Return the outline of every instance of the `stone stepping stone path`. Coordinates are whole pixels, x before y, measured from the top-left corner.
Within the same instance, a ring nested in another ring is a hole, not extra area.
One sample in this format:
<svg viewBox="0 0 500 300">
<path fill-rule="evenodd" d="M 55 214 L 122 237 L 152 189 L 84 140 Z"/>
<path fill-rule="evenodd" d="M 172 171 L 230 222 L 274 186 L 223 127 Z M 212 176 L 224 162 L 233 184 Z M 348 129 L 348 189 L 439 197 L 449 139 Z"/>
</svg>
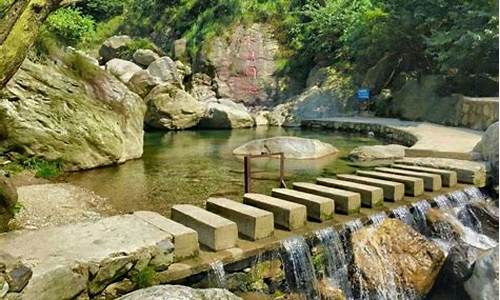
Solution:
<svg viewBox="0 0 500 300">
<path fill-rule="evenodd" d="M 391 167 L 399 169 L 410 170 L 419 172 L 423 172 L 435 174 L 439 174 L 441 177 L 443 186 L 450 187 L 451 187 L 455 186 L 458 182 L 458 178 L 457 173 L 456 171 L 425 167 L 411 165 L 399 164 L 393 164 Z"/>
<path fill-rule="evenodd" d="M 407 176 L 422 178 L 424 182 L 424 189 L 430 191 L 437 191 L 441 190 L 442 186 L 442 182 L 440 174 L 435 174 L 424 172 L 418 172 L 409 170 L 405 170 L 392 168 L 378 167 L 374 169 L 381 172 L 390 173 Z"/>
<path fill-rule="evenodd" d="M 211 198 L 207 200 L 206 206 L 207 210 L 228 219 L 233 221 L 237 224 L 239 233 L 248 238 L 254 241 L 272 236 L 274 229 L 274 218 L 273 213 L 228 199 L 222 198 Z"/>
<path fill-rule="evenodd" d="M 318 221 L 324 221 L 332 219 L 334 215 L 335 209 L 335 203 L 332 199 L 308 193 L 306 193 L 290 189 L 281 188 L 277 188 L 272 190 L 272 195 L 273 197 L 301 204 L 307 206 L 307 216 L 311 219 Z"/>
<path fill-rule="evenodd" d="M 311 183 L 303 182 L 293 183 L 293 188 L 297 190 L 333 199 L 335 202 L 335 211 L 340 213 L 347 214 L 354 214 L 358 213 L 361 205 L 361 198 L 360 194 L 344 190 L 333 188 L 323 186 Z"/>
<path fill-rule="evenodd" d="M 355 182 L 382 188 L 384 195 L 384 199 L 395 202 L 402 200 L 404 196 L 405 188 L 404 184 L 399 182 L 385 180 L 368 177 L 348 174 L 338 174 L 337 178 L 347 181 Z"/>
<path fill-rule="evenodd" d="M 373 171 L 359 171 L 359 170 L 355 173 L 362 176 L 370 177 L 403 183 L 405 187 L 405 194 L 413 197 L 418 196 L 424 193 L 424 184 L 423 179 L 414 177 L 399 175 L 388 173 Z"/>
<path fill-rule="evenodd" d="M 370 207 L 378 207 L 383 205 L 384 196 L 383 189 L 378 187 L 358 183 L 344 180 L 340 180 L 331 178 L 317 178 L 317 184 L 346 190 L 358 193 L 361 195 L 361 201 L 363 206 Z"/>
</svg>

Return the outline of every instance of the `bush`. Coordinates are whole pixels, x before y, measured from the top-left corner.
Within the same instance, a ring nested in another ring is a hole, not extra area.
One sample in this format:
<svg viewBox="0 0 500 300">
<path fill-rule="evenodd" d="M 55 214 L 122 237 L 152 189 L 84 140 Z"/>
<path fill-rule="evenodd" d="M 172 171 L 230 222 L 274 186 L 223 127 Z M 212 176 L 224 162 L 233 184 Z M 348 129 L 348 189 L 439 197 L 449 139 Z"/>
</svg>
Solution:
<svg viewBox="0 0 500 300">
<path fill-rule="evenodd" d="M 44 178 L 48 179 L 60 176 L 63 172 L 63 161 L 60 159 L 49 161 L 39 158 L 35 157 L 31 157 L 18 162 L 22 165 L 27 169 L 31 169 L 31 170 L 35 171 L 35 176 L 40 178 Z"/>
<path fill-rule="evenodd" d="M 90 38 L 94 33 L 94 21 L 90 18 L 83 15 L 79 10 L 72 8 L 61 8 L 49 16 L 46 22 L 46 29 L 56 37 L 60 41 L 64 44 L 73 46 L 87 38 Z"/>
<path fill-rule="evenodd" d="M 97 21 L 105 21 L 115 16 L 121 15 L 124 9 L 124 5 L 122 0 L 88 0 L 82 2 L 79 6 L 83 14 L 90 16 Z"/>
</svg>

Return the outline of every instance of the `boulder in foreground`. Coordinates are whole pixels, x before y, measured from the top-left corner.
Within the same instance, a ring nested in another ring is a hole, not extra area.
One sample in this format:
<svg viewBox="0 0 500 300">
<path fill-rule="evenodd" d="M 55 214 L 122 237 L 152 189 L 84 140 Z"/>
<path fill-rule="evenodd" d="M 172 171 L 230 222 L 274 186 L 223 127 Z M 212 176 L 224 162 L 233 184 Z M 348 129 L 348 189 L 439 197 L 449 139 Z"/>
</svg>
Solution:
<svg viewBox="0 0 500 300">
<path fill-rule="evenodd" d="M 233 152 L 233 154 L 238 156 L 249 155 L 257 155 L 263 153 L 269 153 L 284 152 L 285 158 L 296 159 L 316 159 L 337 153 L 339 151 L 330 144 L 324 143 L 316 139 L 311 139 L 295 137 L 287 137 L 283 136 L 281 137 L 275 137 L 251 141 L 237 148 Z"/>
<path fill-rule="evenodd" d="M 430 241 L 407 225 L 397 219 L 387 219 L 378 227 L 365 227 L 353 234 L 352 241 L 354 261 L 364 282 L 364 286 L 369 294 L 379 295 L 381 286 L 387 287 L 386 292 L 398 294 L 402 292 L 424 296 L 430 291 L 445 260 L 445 254 L 437 245 Z"/>
<path fill-rule="evenodd" d="M 224 289 L 194 289 L 189 287 L 177 285 L 166 285 L 162 286 L 156 286 L 139 290 L 119 298 L 119 300 L 203 300 L 207 299 L 214 300 L 241 300 L 241 298 Z"/>
</svg>

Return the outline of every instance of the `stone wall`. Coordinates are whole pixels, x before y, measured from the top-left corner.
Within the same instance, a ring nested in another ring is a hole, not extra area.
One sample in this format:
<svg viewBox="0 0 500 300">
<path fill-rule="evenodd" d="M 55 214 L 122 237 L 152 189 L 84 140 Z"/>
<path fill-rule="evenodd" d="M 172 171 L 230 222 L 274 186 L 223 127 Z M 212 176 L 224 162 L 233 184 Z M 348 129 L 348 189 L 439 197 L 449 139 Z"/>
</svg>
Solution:
<svg viewBox="0 0 500 300">
<path fill-rule="evenodd" d="M 492 124 L 498 121 L 499 117 L 499 98 L 476 98 L 461 96 L 459 96 L 457 106 L 457 125 L 478 130 L 485 130 Z"/>
</svg>

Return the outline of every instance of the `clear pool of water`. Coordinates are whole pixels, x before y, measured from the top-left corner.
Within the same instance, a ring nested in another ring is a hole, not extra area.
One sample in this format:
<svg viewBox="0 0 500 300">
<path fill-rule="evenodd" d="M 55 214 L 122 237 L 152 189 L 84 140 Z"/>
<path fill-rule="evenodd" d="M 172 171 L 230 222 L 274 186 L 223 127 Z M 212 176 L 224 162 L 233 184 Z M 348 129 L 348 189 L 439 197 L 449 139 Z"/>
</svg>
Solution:
<svg viewBox="0 0 500 300">
<path fill-rule="evenodd" d="M 144 154 L 141 159 L 130 161 L 121 165 L 68 174 L 63 180 L 89 189 L 109 199 L 108 203 L 114 213 L 125 213 L 138 210 L 152 210 L 168 216 L 172 205 L 182 203 L 188 203 L 202 206 L 208 197 L 225 197 L 240 201 L 243 194 L 243 160 L 232 155 L 233 149 L 251 140 L 276 136 L 295 136 L 318 139 L 333 145 L 339 150 L 339 154 L 316 160 L 285 160 L 285 178 L 288 185 L 298 181 L 312 181 L 319 176 L 331 176 L 337 173 L 348 173 L 353 171 L 345 157 L 355 146 L 382 143 L 374 138 L 360 135 L 350 135 L 310 129 L 256 128 L 236 130 L 207 130 L 146 133 L 144 140 Z M 269 194 L 272 188 L 278 185 L 279 164 L 277 159 L 266 159 L 252 163 L 252 192 Z"/>
</svg>

